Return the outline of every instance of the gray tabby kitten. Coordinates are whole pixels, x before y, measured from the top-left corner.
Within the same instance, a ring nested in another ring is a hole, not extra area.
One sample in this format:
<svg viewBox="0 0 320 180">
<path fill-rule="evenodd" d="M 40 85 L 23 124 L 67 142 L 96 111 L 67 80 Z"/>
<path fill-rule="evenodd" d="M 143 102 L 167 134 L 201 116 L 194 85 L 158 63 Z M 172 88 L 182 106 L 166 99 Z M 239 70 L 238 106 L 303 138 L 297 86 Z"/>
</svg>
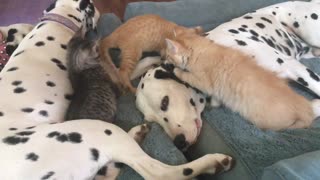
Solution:
<svg viewBox="0 0 320 180">
<path fill-rule="evenodd" d="M 68 71 L 72 86 L 74 90 L 74 94 L 66 115 L 66 120 L 83 119 L 98 119 L 109 122 L 114 122 L 116 111 L 116 101 L 120 91 L 118 89 L 116 85 L 114 85 L 108 77 L 99 63 L 100 58 L 98 48 L 98 40 L 94 41 L 88 40 L 81 36 L 83 34 L 80 29 L 69 42 L 67 48 L 68 53 L 67 55 Z"/>
</svg>

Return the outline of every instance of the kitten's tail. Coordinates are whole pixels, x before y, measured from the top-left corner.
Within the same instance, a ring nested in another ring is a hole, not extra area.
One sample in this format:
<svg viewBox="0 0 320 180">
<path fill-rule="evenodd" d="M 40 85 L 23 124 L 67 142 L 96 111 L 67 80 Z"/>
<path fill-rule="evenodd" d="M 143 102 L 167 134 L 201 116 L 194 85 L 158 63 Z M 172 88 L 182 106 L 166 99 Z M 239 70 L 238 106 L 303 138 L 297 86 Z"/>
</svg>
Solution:
<svg viewBox="0 0 320 180">
<path fill-rule="evenodd" d="M 121 85 L 121 84 L 118 71 L 116 67 L 112 61 L 111 57 L 109 53 L 109 49 L 115 46 L 115 43 L 111 40 L 110 36 L 108 37 L 103 39 L 101 42 L 99 49 L 100 54 L 101 58 L 101 65 L 103 68 L 105 72 L 110 78 L 113 83 L 120 87 Z"/>
</svg>

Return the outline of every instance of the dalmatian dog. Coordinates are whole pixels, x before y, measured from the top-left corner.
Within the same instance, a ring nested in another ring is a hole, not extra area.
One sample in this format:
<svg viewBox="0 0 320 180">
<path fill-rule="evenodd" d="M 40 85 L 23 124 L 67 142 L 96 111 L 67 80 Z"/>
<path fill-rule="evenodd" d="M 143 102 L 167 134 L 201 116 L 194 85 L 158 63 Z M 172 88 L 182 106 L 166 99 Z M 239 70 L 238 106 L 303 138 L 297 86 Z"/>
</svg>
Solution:
<svg viewBox="0 0 320 180">
<path fill-rule="evenodd" d="M 33 25 L 27 24 L 11 24 L 13 25 L 5 26 L 0 26 L 0 72 L 7 63 L 9 59 L 9 58 L 22 40 L 33 28 Z"/>
<path fill-rule="evenodd" d="M 320 80 L 319 75 L 314 72 L 298 61 L 302 58 L 320 57 L 320 35 L 318 31 L 320 28 L 320 0 L 310 2 L 293 1 L 277 4 L 249 13 L 225 23 L 212 30 L 207 33 L 208 38 L 219 44 L 237 49 L 253 57 L 260 66 L 277 74 L 278 77 L 294 81 L 309 89 L 320 97 Z"/>
<path fill-rule="evenodd" d="M 65 114 L 73 92 L 68 77 L 66 62 L 66 45 L 77 30 L 82 26 L 86 31 L 95 28 L 99 15 L 91 0 L 57 0 L 46 10 L 41 22 L 23 39 L 0 74 L 0 93 L 2 98 L 0 102 L 0 179 L 7 180 L 30 179 L 93 179 L 100 168 L 113 162 L 120 162 L 130 166 L 146 179 L 189 179 L 203 173 L 215 173 L 230 170 L 233 161 L 232 157 L 222 154 L 209 154 L 189 163 L 176 166 L 166 165 L 150 157 L 144 152 L 133 138 L 117 126 L 98 120 L 86 119 L 63 122 Z"/>
<path fill-rule="evenodd" d="M 201 113 L 204 109 L 206 103 L 206 99 L 200 91 L 191 87 L 187 84 L 179 80 L 173 73 L 174 66 L 165 62 L 162 64 L 148 70 L 142 76 L 137 88 L 136 97 L 136 107 L 144 114 L 144 118 L 146 121 L 159 123 L 164 129 L 166 133 L 170 136 L 176 146 L 181 150 L 185 150 L 196 141 L 200 133 L 202 125 Z M 160 57 L 148 57 L 141 60 L 137 66 L 131 78 L 141 75 L 136 72 L 142 72 L 149 68 L 153 64 L 161 64 Z"/>
</svg>

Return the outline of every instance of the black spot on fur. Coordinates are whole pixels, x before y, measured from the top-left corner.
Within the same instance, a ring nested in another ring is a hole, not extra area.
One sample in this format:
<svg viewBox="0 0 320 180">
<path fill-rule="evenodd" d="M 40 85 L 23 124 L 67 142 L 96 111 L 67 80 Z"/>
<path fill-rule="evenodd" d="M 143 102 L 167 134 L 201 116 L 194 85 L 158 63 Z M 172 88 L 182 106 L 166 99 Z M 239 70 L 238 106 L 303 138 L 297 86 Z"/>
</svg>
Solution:
<svg viewBox="0 0 320 180">
<path fill-rule="evenodd" d="M 23 51 L 25 50 L 23 50 L 18 52 L 12 57 L 15 57 L 25 52 Z"/>
<path fill-rule="evenodd" d="M 97 175 L 104 176 L 107 174 L 107 166 L 104 166 L 100 169 L 99 170 L 97 173 Z"/>
<path fill-rule="evenodd" d="M 49 100 L 45 100 L 45 103 L 51 105 L 55 103 Z"/>
<path fill-rule="evenodd" d="M 241 25 L 241 27 L 245 28 L 249 28 L 248 27 L 247 25 Z"/>
<path fill-rule="evenodd" d="M 65 95 L 65 99 L 71 101 L 73 96 L 74 95 L 66 94 Z"/>
<path fill-rule="evenodd" d="M 275 44 L 272 42 L 273 41 L 263 36 L 261 37 L 270 47 L 275 48 Z"/>
<path fill-rule="evenodd" d="M 295 28 L 299 28 L 299 23 L 295 21 L 293 24 L 293 25 Z"/>
<path fill-rule="evenodd" d="M 272 14 L 275 15 L 276 15 L 276 12 L 273 11 Z"/>
<path fill-rule="evenodd" d="M 169 101 L 169 97 L 168 96 L 164 96 L 161 101 L 160 109 L 163 111 L 167 111 L 168 109 Z"/>
<path fill-rule="evenodd" d="M 21 93 L 25 92 L 27 90 L 21 87 L 18 87 L 14 89 L 14 93 L 20 94 Z"/>
<path fill-rule="evenodd" d="M 247 32 L 247 30 L 243 28 L 238 28 L 239 31 L 243 32 Z"/>
<path fill-rule="evenodd" d="M 0 117 L 5 115 L 4 114 L 4 113 L 0 111 Z"/>
<path fill-rule="evenodd" d="M 16 135 L 25 136 L 29 136 L 33 134 L 34 133 L 36 132 L 32 131 L 22 131 L 17 133 L 16 134 Z"/>
<path fill-rule="evenodd" d="M 142 83 L 141 88 L 142 90 L 144 87 L 144 83 Z"/>
<path fill-rule="evenodd" d="M 81 134 L 80 134 L 76 132 L 71 132 L 73 133 L 69 133 L 68 136 L 69 141 L 73 143 L 81 143 L 82 142 L 82 138 Z"/>
<path fill-rule="evenodd" d="M 53 171 L 51 171 L 49 172 L 40 179 L 42 180 L 46 180 L 50 178 L 51 176 L 55 174 Z"/>
<path fill-rule="evenodd" d="M 290 52 L 289 48 L 288 48 L 285 46 L 281 45 L 281 46 L 288 56 L 291 56 L 291 52 Z"/>
<path fill-rule="evenodd" d="M 77 22 L 81 23 L 82 21 L 77 17 L 71 14 L 68 14 L 68 17 L 70 17 L 77 21 Z"/>
<path fill-rule="evenodd" d="M 250 16 L 245 16 L 242 18 L 247 19 L 252 19 L 254 17 Z"/>
<path fill-rule="evenodd" d="M 13 68 L 9 68 L 7 71 L 7 72 L 14 71 L 18 69 L 18 67 L 11 67 Z"/>
<path fill-rule="evenodd" d="M 29 160 L 33 161 L 37 161 L 39 157 L 38 155 L 32 152 L 33 153 L 29 153 L 26 155 L 26 159 Z"/>
<path fill-rule="evenodd" d="M 17 86 L 21 84 L 23 82 L 21 81 L 16 81 L 18 80 L 14 81 L 13 80 L 12 85 Z"/>
<path fill-rule="evenodd" d="M 57 65 L 60 69 L 65 71 L 66 70 L 67 70 L 66 66 L 65 66 L 62 64 L 57 64 Z"/>
<path fill-rule="evenodd" d="M 124 166 L 124 164 L 123 163 L 115 162 L 114 164 L 116 168 L 123 168 Z"/>
<path fill-rule="evenodd" d="M 37 126 L 32 126 L 25 128 L 26 129 L 32 129 L 36 127 Z"/>
<path fill-rule="evenodd" d="M 83 10 L 87 8 L 90 3 L 90 1 L 88 0 L 81 0 L 79 7 L 81 11 L 82 10 Z"/>
<path fill-rule="evenodd" d="M 27 142 L 29 139 L 28 137 L 22 137 L 10 136 L 8 137 L 7 137 L 2 140 L 3 142 L 4 143 L 10 145 L 16 145 L 22 143 L 22 144 Z"/>
<path fill-rule="evenodd" d="M 34 109 L 32 108 L 24 108 L 20 110 L 23 112 L 30 113 L 34 111 Z"/>
<path fill-rule="evenodd" d="M 289 40 L 286 40 L 287 45 L 291 48 L 295 47 L 294 46 L 293 43 Z"/>
<path fill-rule="evenodd" d="M 263 17 L 261 17 L 262 20 L 267 22 L 271 24 L 272 24 L 272 21 L 270 19 Z"/>
<path fill-rule="evenodd" d="M 189 168 L 184 168 L 183 170 L 183 174 L 184 176 L 188 176 L 192 174 L 193 173 L 193 169 Z"/>
<path fill-rule="evenodd" d="M 314 13 L 312 13 L 311 16 L 312 19 L 317 20 L 318 19 L 318 15 Z"/>
<path fill-rule="evenodd" d="M 287 24 L 283 22 L 281 22 L 282 25 L 286 27 L 287 27 Z"/>
<path fill-rule="evenodd" d="M 234 41 L 236 41 L 238 45 L 242 46 L 246 46 L 247 44 L 247 43 L 241 40 L 234 39 L 236 40 Z"/>
<path fill-rule="evenodd" d="M 166 117 L 164 118 L 163 118 L 165 122 L 169 122 L 169 121 Z"/>
<path fill-rule="evenodd" d="M 254 36 L 250 36 L 252 37 L 248 38 L 258 42 L 261 41 L 257 38 L 259 37 Z"/>
<path fill-rule="evenodd" d="M 44 46 L 46 44 L 42 41 L 38 41 L 40 42 L 35 43 L 35 46 L 41 47 L 39 46 Z"/>
<path fill-rule="evenodd" d="M 192 106 L 196 106 L 196 105 L 193 99 L 191 97 L 190 102 L 190 103 Z"/>
<path fill-rule="evenodd" d="M 234 29 L 229 29 L 231 30 L 227 30 L 232 33 L 236 34 L 240 33 L 238 31 Z"/>
<path fill-rule="evenodd" d="M 48 117 L 48 112 L 45 110 L 41 110 L 40 109 L 39 114 L 45 117 Z"/>
<path fill-rule="evenodd" d="M 31 39 L 36 35 L 34 34 L 30 36 L 29 39 Z"/>
<path fill-rule="evenodd" d="M 256 26 L 260 27 L 258 28 L 264 29 L 265 27 L 266 26 L 262 23 L 256 23 Z"/>
<path fill-rule="evenodd" d="M 56 40 L 55 39 L 54 37 L 50 36 L 49 37 L 48 35 L 47 40 L 52 41 Z"/>
<path fill-rule="evenodd" d="M 54 132 L 50 132 L 47 136 L 49 138 L 55 137 L 56 136 L 60 136 L 60 133 L 56 131 L 52 131 Z"/>
<path fill-rule="evenodd" d="M 256 31 L 252 30 L 248 31 L 254 36 L 257 36 L 258 38 L 259 35 Z"/>
<path fill-rule="evenodd" d="M 275 30 L 278 36 L 281 37 L 282 37 L 282 36 L 279 30 L 277 29 Z"/>
<path fill-rule="evenodd" d="M 52 58 L 51 61 L 57 64 L 61 64 L 63 63 L 59 60 L 55 58 Z"/>
<path fill-rule="evenodd" d="M 35 28 L 38 29 L 45 25 L 47 23 L 42 23 L 40 24 Z"/>
<path fill-rule="evenodd" d="M 278 58 L 277 61 L 280 65 L 281 64 L 284 62 L 281 58 Z"/>
<path fill-rule="evenodd" d="M 310 77 L 316 81 L 320 81 L 319 77 L 311 70 L 308 68 L 307 67 L 308 74 L 309 72 Z"/>
<path fill-rule="evenodd" d="M 92 157 L 92 158 L 94 161 L 98 161 L 99 157 L 99 151 L 97 149 L 93 148 L 90 149 L 90 150 Z"/>
<path fill-rule="evenodd" d="M 107 128 L 104 132 L 106 133 L 104 134 L 111 135 L 112 133 L 112 131 L 108 129 Z"/>
<path fill-rule="evenodd" d="M 18 46 L 17 45 L 15 46 L 11 45 L 7 45 L 6 50 L 7 53 L 10 57 L 12 55 L 15 50 Z"/>
<path fill-rule="evenodd" d="M 17 29 L 13 28 L 11 29 L 9 29 L 8 34 L 6 41 L 9 42 L 13 42 L 14 40 L 14 34 L 18 32 Z"/>
<path fill-rule="evenodd" d="M 62 49 L 66 50 L 67 49 L 67 45 L 63 44 L 60 45 Z"/>
<path fill-rule="evenodd" d="M 46 84 L 47 86 L 51 87 L 55 87 L 57 85 L 55 83 L 51 81 L 47 81 Z"/>
<path fill-rule="evenodd" d="M 202 98 L 201 97 L 199 101 L 201 102 L 199 103 L 204 103 L 204 99 Z"/>
<path fill-rule="evenodd" d="M 9 128 L 10 131 L 14 131 L 18 129 L 16 128 Z"/>
<path fill-rule="evenodd" d="M 303 78 L 299 77 L 297 80 L 298 82 L 304 86 L 308 86 L 308 84 Z"/>
</svg>

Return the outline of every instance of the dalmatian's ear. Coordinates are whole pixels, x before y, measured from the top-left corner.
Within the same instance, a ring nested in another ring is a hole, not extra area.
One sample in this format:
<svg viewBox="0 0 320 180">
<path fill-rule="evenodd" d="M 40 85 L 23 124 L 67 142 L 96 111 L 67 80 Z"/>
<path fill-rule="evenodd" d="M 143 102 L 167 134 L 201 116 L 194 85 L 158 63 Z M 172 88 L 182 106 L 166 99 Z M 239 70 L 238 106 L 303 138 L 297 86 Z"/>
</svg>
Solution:
<svg viewBox="0 0 320 180">
<path fill-rule="evenodd" d="M 44 15 L 51 11 L 52 10 L 56 7 L 57 0 L 54 0 L 52 4 L 50 4 L 50 6 L 48 8 L 43 11 L 43 13 Z"/>
</svg>

